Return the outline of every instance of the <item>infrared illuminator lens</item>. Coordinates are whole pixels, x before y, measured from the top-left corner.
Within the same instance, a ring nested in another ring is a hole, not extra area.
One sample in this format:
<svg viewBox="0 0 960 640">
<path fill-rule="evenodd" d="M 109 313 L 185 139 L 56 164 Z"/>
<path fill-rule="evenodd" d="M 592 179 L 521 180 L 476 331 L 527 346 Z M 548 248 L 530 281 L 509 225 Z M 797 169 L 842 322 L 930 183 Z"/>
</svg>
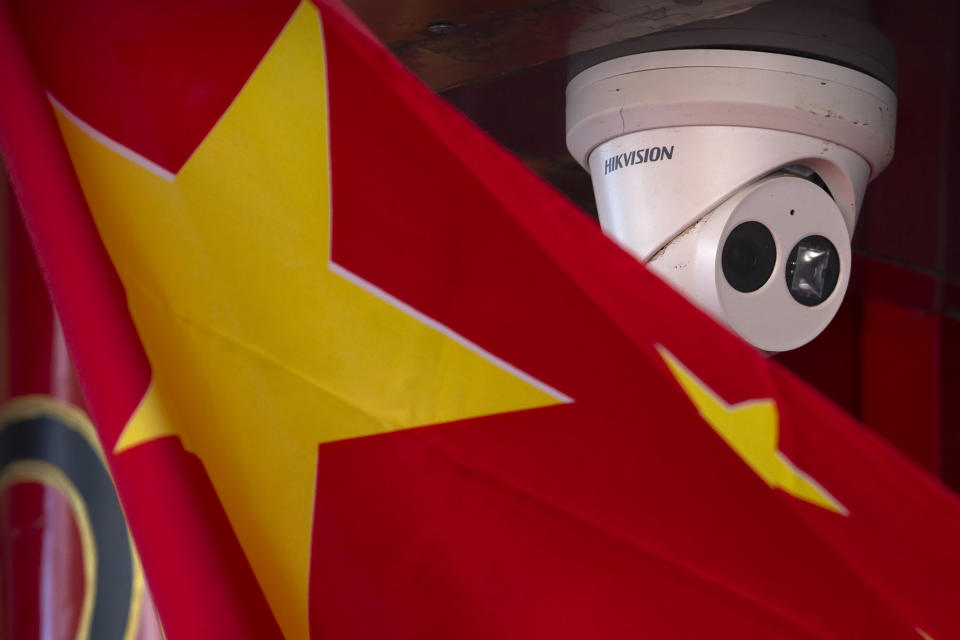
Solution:
<svg viewBox="0 0 960 640">
<path fill-rule="evenodd" d="M 787 265 L 787 284 L 793 299 L 806 306 L 816 306 L 828 298 L 835 288 L 839 274 L 839 261 L 837 251 L 831 242 L 823 236 L 816 235 L 804 238 L 794 247 Z"/>
</svg>

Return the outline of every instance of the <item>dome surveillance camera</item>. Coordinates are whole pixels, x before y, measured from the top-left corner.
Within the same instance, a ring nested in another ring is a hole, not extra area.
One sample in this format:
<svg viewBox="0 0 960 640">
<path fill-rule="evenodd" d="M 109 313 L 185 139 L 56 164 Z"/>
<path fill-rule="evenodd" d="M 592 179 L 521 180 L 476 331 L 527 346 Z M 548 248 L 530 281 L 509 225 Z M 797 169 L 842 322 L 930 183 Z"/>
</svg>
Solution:
<svg viewBox="0 0 960 640">
<path fill-rule="evenodd" d="M 756 347 L 772 352 L 794 349 L 816 337 L 834 317 L 850 279 L 851 241 L 867 183 L 888 165 L 893 155 L 896 108 L 896 95 L 887 84 L 862 71 L 833 62 L 783 53 L 718 48 L 651 51 L 616 57 L 592 65 L 572 78 L 567 87 L 567 145 L 574 158 L 591 173 L 601 226 L 607 234 L 694 302 Z"/>
</svg>

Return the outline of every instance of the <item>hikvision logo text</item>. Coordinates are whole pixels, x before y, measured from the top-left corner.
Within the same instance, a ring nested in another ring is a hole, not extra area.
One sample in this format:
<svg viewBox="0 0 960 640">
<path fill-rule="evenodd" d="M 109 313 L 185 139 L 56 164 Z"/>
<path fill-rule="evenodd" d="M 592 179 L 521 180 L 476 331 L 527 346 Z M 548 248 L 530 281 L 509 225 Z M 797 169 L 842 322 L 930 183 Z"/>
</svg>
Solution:
<svg viewBox="0 0 960 640">
<path fill-rule="evenodd" d="M 622 168 L 636 164 L 647 162 L 656 162 L 662 160 L 671 160 L 674 150 L 674 146 L 669 147 L 663 146 L 635 150 L 628 153 L 622 153 L 605 160 L 604 165 L 604 173 L 605 175 Z"/>
</svg>

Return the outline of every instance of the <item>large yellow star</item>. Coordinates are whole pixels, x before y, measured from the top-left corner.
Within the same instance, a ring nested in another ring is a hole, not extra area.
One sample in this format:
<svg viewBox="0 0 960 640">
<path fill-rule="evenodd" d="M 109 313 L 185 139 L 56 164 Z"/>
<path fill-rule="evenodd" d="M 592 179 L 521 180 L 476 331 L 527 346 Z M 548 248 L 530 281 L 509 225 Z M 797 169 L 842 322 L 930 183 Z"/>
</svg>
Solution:
<svg viewBox="0 0 960 640">
<path fill-rule="evenodd" d="M 566 397 L 330 261 L 331 224 L 325 56 L 319 17 L 311 3 L 302 3 L 233 103 L 175 176 L 89 127 L 56 102 L 59 123 L 100 234 L 124 284 L 131 312 L 152 367 L 153 382 L 115 447 L 118 453 L 158 437 L 174 434 L 202 460 L 233 527 L 287 638 L 308 638 L 307 597 L 316 454 L 318 443 L 571 401 Z"/>
<path fill-rule="evenodd" d="M 811 477 L 800 469 L 779 450 L 779 417 L 776 405 L 772 399 L 749 400 L 735 405 L 729 405 L 688 369 L 664 347 L 657 345 L 658 350 L 673 375 L 685 393 L 697 408 L 701 416 L 713 429 L 741 458 L 750 468 L 772 488 L 778 488 L 798 498 L 843 515 L 848 515 L 847 508 Z"/>
</svg>

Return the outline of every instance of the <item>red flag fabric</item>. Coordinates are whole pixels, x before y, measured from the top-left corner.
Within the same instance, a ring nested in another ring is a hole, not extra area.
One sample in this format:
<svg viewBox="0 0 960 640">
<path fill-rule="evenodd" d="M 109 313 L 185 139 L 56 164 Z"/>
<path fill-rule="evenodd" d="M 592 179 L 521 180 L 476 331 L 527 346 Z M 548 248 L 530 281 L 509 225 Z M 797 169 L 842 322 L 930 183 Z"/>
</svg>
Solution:
<svg viewBox="0 0 960 640">
<path fill-rule="evenodd" d="M 11 193 L 9 202 L 0 200 L 0 287 L 3 299 L 0 310 L 0 440 L 0 637 L 13 639 L 122 637 L 139 640 L 154 640 L 162 637 L 153 604 L 129 535 L 96 431 L 83 411 L 83 402 L 60 328 Z"/>
<path fill-rule="evenodd" d="M 0 145 L 119 489 L 168 637 L 610 637 L 957 638 L 960 507 L 956 498 L 807 387 L 709 320 L 613 244 L 582 214 L 411 76 L 338 4 L 283 2 L 76 3 L 7 1 L 0 44 L 4 66 Z"/>
</svg>

